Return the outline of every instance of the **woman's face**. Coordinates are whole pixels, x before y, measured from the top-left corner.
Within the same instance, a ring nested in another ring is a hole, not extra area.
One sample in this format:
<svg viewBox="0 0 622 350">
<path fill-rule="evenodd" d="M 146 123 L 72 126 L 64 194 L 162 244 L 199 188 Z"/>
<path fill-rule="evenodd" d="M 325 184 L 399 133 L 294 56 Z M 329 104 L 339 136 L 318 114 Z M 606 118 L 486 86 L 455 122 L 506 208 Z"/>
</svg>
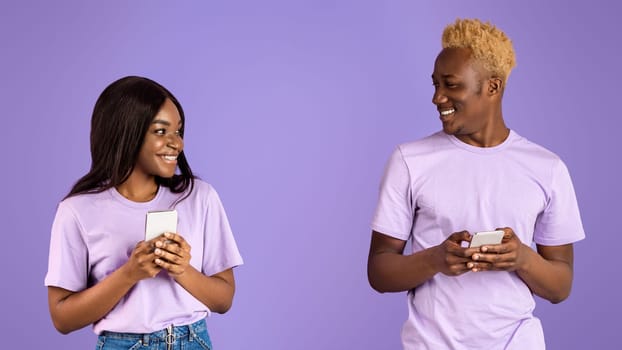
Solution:
<svg viewBox="0 0 622 350">
<path fill-rule="evenodd" d="M 181 135 L 182 121 L 179 112 L 174 104 L 169 98 L 165 102 L 153 119 L 148 129 L 136 163 L 133 172 L 138 172 L 148 177 L 158 176 L 164 178 L 169 178 L 173 176 L 177 167 L 177 157 L 182 152 L 184 143 Z"/>
</svg>

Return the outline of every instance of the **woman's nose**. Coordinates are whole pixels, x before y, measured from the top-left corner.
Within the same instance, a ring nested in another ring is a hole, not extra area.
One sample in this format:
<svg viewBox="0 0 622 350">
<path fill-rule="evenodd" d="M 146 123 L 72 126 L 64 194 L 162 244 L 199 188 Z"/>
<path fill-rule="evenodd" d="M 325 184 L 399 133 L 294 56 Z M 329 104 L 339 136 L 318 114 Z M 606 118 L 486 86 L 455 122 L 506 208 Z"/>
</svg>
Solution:
<svg viewBox="0 0 622 350">
<path fill-rule="evenodd" d="M 183 142 L 180 136 L 176 134 L 170 134 L 168 139 L 167 146 L 173 149 L 178 150 L 182 147 L 183 143 Z"/>
</svg>

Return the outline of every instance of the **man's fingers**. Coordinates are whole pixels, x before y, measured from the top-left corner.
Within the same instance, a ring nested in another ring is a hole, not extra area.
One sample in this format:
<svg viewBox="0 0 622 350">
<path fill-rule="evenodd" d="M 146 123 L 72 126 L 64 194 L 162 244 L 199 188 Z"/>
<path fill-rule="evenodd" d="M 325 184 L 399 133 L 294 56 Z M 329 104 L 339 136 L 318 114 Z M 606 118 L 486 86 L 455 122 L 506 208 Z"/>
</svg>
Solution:
<svg viewBox="0 0 622 350">
<path fill-rule="evenodd" d="M 491 270 L 493 269 L 493 265 L 491 263 L 479 261 L 477 262 L 471 261 L 466 264 L 466 265 L 468 269 L 474 272 L 485 271 Z"/>
<path fill-rule="evenodd" d="M 511 252 L 513 247 L 509 244 L 505 243 L 505 244 L 482 246 L 480 250 L 482 253 L 491 254 L 504 254 L 510 252 Z"/>
<path fill-rule="evenodd" d="M 488 262 L 497 265 L 501 263 L 507 262 L 511 262 L 513 263 L 516 259 L 516 255 L 512 253 L 502 254 L 492 254 L 476 253 L 471 257 L 473 261 L 484 262 Z"/>
<path fill-rule="evenodd" d="M 456 232 L 451 234 L 447 239 L 448 240 L 456 243 L 459 244 L 463 241 L 470 241 L 471 237 L 471 236 L 468 231 L 464 231 Z"/>
</svg>

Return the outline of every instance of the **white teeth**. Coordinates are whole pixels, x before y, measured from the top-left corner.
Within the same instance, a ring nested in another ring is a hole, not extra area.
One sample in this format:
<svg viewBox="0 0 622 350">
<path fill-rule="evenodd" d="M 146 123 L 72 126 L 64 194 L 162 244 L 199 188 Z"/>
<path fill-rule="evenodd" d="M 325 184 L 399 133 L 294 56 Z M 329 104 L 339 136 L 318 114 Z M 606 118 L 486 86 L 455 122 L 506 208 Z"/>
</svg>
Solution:
<svg viewBox="0 0 622 350">
<path fill-rule="evenodd" d="M 455 112 L 455 108 L 454 110 L 453 108 L 445 111 L 441 111 L 440 114 L 443 116 L 447 116 L 454 113 Z"/>
<path fill-rule="evenodd" d="M 177 156 L 173 156 L 166 155 L 162 156 L 165 160 L 170 161 L 175 161 L 177 158 Z"/>
</svg>

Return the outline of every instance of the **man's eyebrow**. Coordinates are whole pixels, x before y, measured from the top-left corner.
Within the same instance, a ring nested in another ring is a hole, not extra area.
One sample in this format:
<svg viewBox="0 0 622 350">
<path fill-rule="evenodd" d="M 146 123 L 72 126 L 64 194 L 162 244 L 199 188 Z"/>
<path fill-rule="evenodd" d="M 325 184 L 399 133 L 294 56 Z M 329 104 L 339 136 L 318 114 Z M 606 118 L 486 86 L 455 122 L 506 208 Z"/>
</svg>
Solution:
<svg viewBox="0 0 622 350">
<path fill-rule="evenodd" d="M 443 74 L 445 75 L 441 75 L 440 78 L 447 78 L 458 77 L 454 74 Z M 433 79 L 435 79 L 434 74 L 432 74 L 431 77 Z"/>
</svg>

